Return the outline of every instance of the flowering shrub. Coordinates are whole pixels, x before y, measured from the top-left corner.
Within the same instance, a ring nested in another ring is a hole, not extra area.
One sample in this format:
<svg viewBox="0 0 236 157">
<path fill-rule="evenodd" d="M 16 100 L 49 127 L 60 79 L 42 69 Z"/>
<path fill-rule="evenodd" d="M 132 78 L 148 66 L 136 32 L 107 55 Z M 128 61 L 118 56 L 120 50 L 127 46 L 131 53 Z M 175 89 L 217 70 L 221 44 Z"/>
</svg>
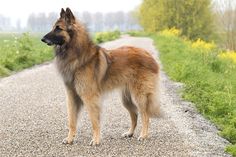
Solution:
<svg viewBox="0 0 236 157">
<path fill-rule="evenodd" d="M 192 42 L 191 46 L 192 48 L 196 48 L 204 51 L 205 52 L 209 52 L 215 48 L 216 48 L 216 44 L 215 46 L 214 42 L 208 43 L 210 42 L 206 42 L 202 40 L 200 38 L 198 39 L 194 42 Z"/>
<path fill-rule="evenodd" d="M 232 51 L 227 51 L 229 52 L 223 52 L 218 55 L 219 57 L 219 58 L 223 59 L 227 59 L 232 60 L 235 64 L 236 62 L 236 52 Z"/>
<path fill-rule="evenodd" d="M 161 35 L 168 36 L 178 36 L 182 33 L 181 32 L 180 30 L 175 28 L 176 27 L 174 27 L 170 29 L 166 29 L 162 31 L 161 30 Z"/>
</svg>

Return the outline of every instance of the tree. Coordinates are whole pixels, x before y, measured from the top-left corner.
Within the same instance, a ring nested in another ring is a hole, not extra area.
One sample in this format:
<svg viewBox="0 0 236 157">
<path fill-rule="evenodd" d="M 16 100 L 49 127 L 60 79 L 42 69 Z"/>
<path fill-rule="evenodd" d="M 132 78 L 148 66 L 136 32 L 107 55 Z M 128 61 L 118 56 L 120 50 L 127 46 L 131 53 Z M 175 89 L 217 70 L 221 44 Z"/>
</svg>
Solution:
<svg viewBox="0 0 236 157">
<path fill-rule="evenodd" d="M 16 24 L 16 29 L 17 31 L 21 31 L 21 20 L 19 19 L 17 19 Z"/>
<path fill-rule="evenodd" d="M 48 22 L 48 20 L 45 13 L 38 13 L 37 18 L 37 22 L 36 20 L 37 25 L 36 29 L 37 27 L 37 31 L 42 32 L 44 32 L 48 30 L 47 28 Z"/>
<path fill-rule="evenodd" d="M 124 30 L 124 26 L 125 18 L 124 20 L 125 16 L 123 11 L 119 11 L 115 13 L 115 22 L 117 26 L 119 29 L 119 30 L 123 31 Z"/>
<path fill-rule="evenodd" d="M 140 8 L 139 16 L 140 22 L 144 29 L 151 32 L 156 32 L 163 29 L 175 27 L 183 31 L 181 33 L 191 39 L 195 39 L 200 38 L 207 40 L 211 40 L 214 34 L 214 29 L 213 14 L 211 6 L 211 0 L 144 0 Z"/>
<path fill-rule="evenodd" d="M 139 15 L 139 19 L 140 23 L 146 31 L 151 32 L 156 32 L 165 28 L 163 20 L 162 13 L 164 17 L 164 10 L 163 1 L 161 0 L 144 0 L 142 4 L 141 5 Z"/>
<path fill-rule="evenodd" d="M 90 12 L 86 11 L 82 13 L 82 19 L 81 19 L 84 24 L 89 27 L 92 25 L 92 16 Z"/>
<path fill-rule="evenodd" d="M 131 30 L 136 29 L 138 22 L 136 17 L 135 16 L 135 12 L 129 11 L 131 12 L 127 12 L 125 15 L 125 23 L 124 21 L 125 25 L 125 30 Z"/>
<path fill-rule="evenodd" d="M 215 1 L 215 8 L 217 21 L 217 25 L 220 33 L 222 37 L 225 48 L 226 48 L 230 50 L 236 50 L 236 6 L 235 1 L 227 0 L 219 0 Z"/>
<path fill-rule="evenodd" d="M 96 32 L 102 31 L 103 29 L 103 14 L 100 12 L 96 12 L 93 16 L 94 30 Z"/>
<path fill-rule="evenodd" d="M 29 15 L 27 23 L 27 27 L 31 30 L 35 30 L 34 29 L 36 25 L 36 15 L 33 13 Z"/>
<path fill-rule="evenodd" d="M 3 30 L 8 30 L 9 29 L 11 25 L 10 24 L 10 19 L 2 15 L 0 15 L 0 28 L 1 32 Z"/>
<path fill-rule="evenodd" d="M 52 27 L 55 22 L 58 18 L 58 14 L 54 12 L 50 12 L 47 18 L 47 27 L 50 28 Z"/>
</svg>

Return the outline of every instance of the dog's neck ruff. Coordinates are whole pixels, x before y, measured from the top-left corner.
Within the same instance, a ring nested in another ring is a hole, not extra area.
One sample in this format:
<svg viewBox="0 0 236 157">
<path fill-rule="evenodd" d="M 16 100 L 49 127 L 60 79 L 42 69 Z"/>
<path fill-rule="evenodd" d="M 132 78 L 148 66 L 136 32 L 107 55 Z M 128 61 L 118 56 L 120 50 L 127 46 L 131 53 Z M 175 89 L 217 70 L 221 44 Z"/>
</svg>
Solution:
<svg viewBox="0 0 236 157">
<path fill-rule="evenodd" d="M 66 55 L 66 45 L 56 45 L 55 48 L 55 55 L 56 57 L 60 57 L 64 58 Z"/>
</svg>

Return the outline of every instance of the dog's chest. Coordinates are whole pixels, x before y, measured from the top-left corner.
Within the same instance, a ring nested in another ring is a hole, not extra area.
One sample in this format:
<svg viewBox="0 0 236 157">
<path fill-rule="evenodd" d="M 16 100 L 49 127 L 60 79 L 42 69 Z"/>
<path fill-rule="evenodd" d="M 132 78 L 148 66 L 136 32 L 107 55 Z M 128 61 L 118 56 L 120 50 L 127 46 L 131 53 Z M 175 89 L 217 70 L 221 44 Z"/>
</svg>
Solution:
<svg viewBox="0 0 236 157">
<path fill-rule="evenodd" d="M 79 94 L 79 95 L 85 92 L 91 91 L 95 88 L 94 85 L 95 81 L 94 83 L 93 75 L 90 70 L 87 70 L 90 68 L 84 68 L 79 70 L 77 61 L 68 63 L 60 60 L 56 60 L 57 69 L 62 77 L 65 84 L 65 85 L 74 86 L 76 90 L 77 94 Z"/>
<path fill-rule="evenodd" d="M 74 75 L 76 70 L 77 64 L 77 62 L 76 61 L 70 62 L 69 62 L 65 60 L 61 60 L 60 58 L 56 58 L 56 65 L 58 70 L 62 77 L 65 84 L 73 84 L 74 80 Z"/>
</svg>

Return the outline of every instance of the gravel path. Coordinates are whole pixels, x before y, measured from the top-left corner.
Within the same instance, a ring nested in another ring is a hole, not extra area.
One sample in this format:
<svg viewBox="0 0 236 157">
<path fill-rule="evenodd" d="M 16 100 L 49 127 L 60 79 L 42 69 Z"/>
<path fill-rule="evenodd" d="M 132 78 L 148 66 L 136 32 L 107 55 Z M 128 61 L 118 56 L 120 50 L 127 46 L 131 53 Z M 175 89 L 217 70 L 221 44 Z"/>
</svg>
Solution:
<svg viewBox="0 0 236 157">
<path fill-rule="evenodd" d="M 103 104 L 102 119 L 102 142 L 100 146 L 96 147 L 88 146 L 91 139 L 91 126 L 86 112 L 82 112 L 77 136 L 74 145 L 62 145 L 61 143 L 67 134 L 67 120 L 65 98 L 65 91 L 61 80 L 55 69 L 53 63 L 39 66 L 18 73 L 0 80 L 0 156 L 31 156 L 122 156 L 142 156 L 179 157 L 191 156 L 202 157 L 217 157 L 230 156 L 224 152 L 224 147 L 228 142 L 217 135 L 217 129 L 200 115 L 196 111 L 189 102 L 182 101 L 178 93 L 181 88 L 181 84 L 170 81 L 163 71 L 161 74 L 161 98 L 163 117 L 158 119 L 151 119 L 150 136 L 148 140 L 142 142 L 136 141 L 141 127 L 139 122 L 134 137 L 130 139 L 125 139 L 120 136 L 129 128 L 130 121 L 128 113 L 121 103 L 118 92 L 116 91 L 107 95 Z M 152 40 L 147 38 L 124 37 L 118 40 L 106 43 L 101 46 L 108 48 L 114 48 L 123 45 L 131 45 L 144 48 L 151 52 L 155 56 L 157 56 L 157 52 L 152 44 Z"/>
</svg>

